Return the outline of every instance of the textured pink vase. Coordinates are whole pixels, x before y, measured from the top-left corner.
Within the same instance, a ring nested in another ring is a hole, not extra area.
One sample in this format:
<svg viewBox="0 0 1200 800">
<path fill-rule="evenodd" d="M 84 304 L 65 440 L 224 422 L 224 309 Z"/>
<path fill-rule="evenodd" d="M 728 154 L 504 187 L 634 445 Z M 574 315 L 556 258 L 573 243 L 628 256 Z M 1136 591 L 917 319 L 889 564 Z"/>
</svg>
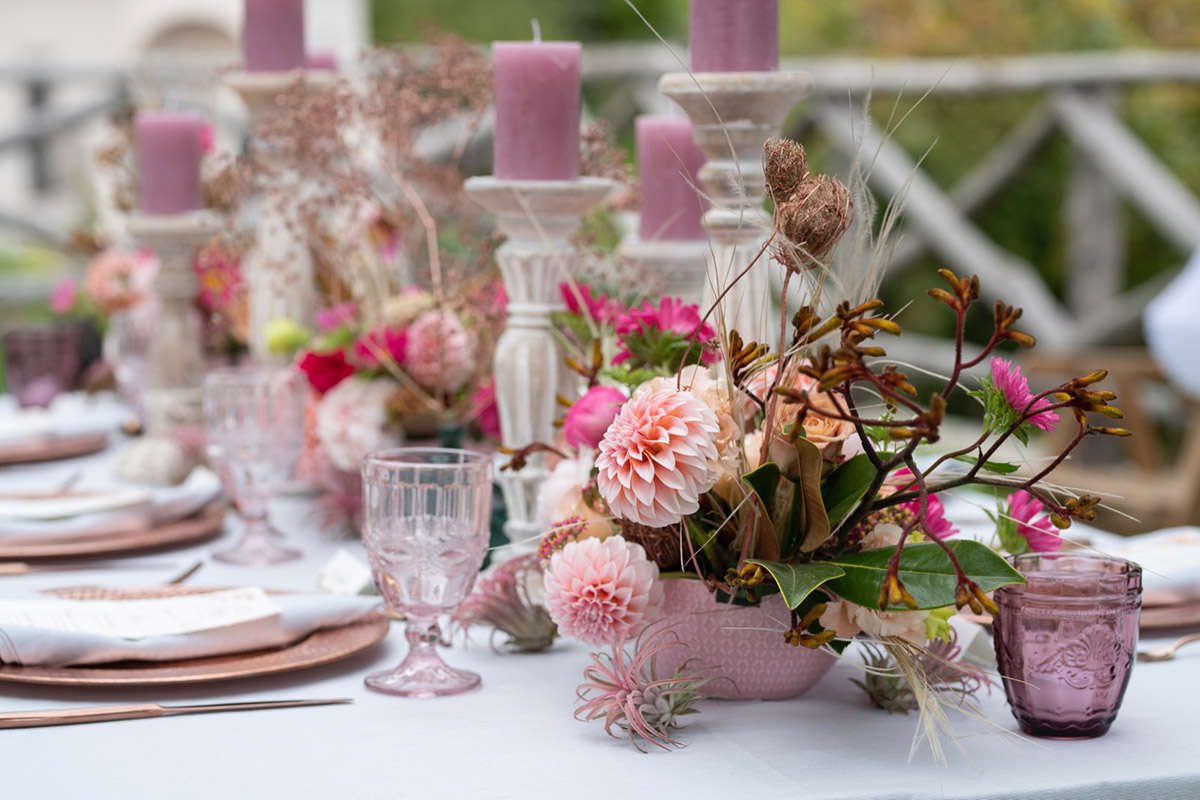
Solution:
<svg viewBox="0 0 1200 800">
<path fill-rule="evenodd" d="M 775 700 L 796 697 L 811 689 L 833 666 L 835 658 L 825 652 L 787 645 L 783 640 L 783 632 L 788 626 L 789 612 L 779 595 L 770 596 L 754 607 L 719 604 L 700 581 L 686 579 L 664 579 L 664 622 L 685 646 L 670 646 L 657 656 L 658 675 L 669 675 L 691 658 L 693 667 L 708 668 L 717 677 L 706 686 L 706 690 L 725 698 Z"/>
</svg>

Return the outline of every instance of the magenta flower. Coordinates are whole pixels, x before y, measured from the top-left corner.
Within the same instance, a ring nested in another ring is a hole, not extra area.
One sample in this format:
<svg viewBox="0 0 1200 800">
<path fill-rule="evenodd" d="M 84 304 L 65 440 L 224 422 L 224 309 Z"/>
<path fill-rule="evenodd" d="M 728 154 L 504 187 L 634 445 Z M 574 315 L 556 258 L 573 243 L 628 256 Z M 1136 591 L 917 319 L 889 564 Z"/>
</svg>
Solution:
<svg viewBox="0 0 1200 800">
<path fill-rule="evenodd" d="M 577 448 L 585 446 L 593 448 L 597 446 L 627 398 L 621 391 L 615 388 L 603 386 L 595 386 L 572 405 L 565 415 L 563 431 L 567 442 L 570 446 Z"/>
<path fill-rule="evenodd" d="M 356 363 L 366 367 L 380 366 L 386 355 L 396 366 L 404 363 L 407 339 L 405 330 L 381 326 L 361 336 L 354 344 L 353 350 Z"/>
<path fill-rule="evenodd" d="M 572 284 L 564 282 L 558 286 L 568 310 L 572 313 L 581 315 L 585 313 L 598 323 L 616 323 L 625 310 L 620 302 L 609 298 L 598 292 L 594 293 L 590 286 L 583 284 Z"/>
<path fill-rule="evenodd" d="M 613 359 L 613 364 L 621 364 L 631 357 L 630 349 L 624 340 L 629 337 L 650 337 L 656 332 L 670 332 L 686 339 L 695 335 L 697 350 L 701 349 L 700 344 L 714 339 L 717 331 L 707 322 L 702 325 L 698 305 L 685 304 L 680 298 L 663 297 L 656 308 L 647 300 L 639 308 L 631 309 L 624 313 L 617 322 L 616 329 L 622 348 Z M 702 363 L 711 364 L 721 359 L 718 351 L 704 349 L 700 354 Z"/>
<path fill-rule="evenodd" d="M 1029 549 L 1035 552 L 1053 552 L 1061 548 L 1062 540 L 1053 527 L 1048 517 L 1044 515 L 1045 506 L 1042 502 L 1025 490 L 1018 490 L 1009 496 L 1008 514 L 1016 523 L 1017 532 L 1028 544 Z"/>
<path fill-rule="evenodd" d="M 468 410 L 466 414 L 467 421 L 473 421 L 482 435 L 498 441 L 502 441 L 502 430 L 496 398 L 496 392 L 494 379 L 488 378 L 480 382 L 468 403 Z"/>
<path fill-rule="evenodd" d="M 65 314 L 72 310 L 75 304 L 78 291 L 77 282 L 70 276 L 63 278 L 52 288 L 49 299 L 49 306 L 52 311 L 59 314 Z"/>
<path fill-rule="evenodd" d="M 715 441 L 721 427 L 714 412 L 691 392 L 664 389 L 657 391 L 644 391 L 624 405 L 599 444 L 597 484 L 602 496 L 617 517 L 652 527 L 666 527 L 699 510 L 699 496 L 713 487 L 719 457 Z"/>
<path fill-rule="evenodd" d="M 990 361 L 992 384 L 1001 392 L 1010 408 L 1018 414 L 1023 414 L 1034 396 L 1029 389 L 1027 379 L 1021 375 L 1020 367 L 1012 365 L 1009 361 L 993 356 Z M 1029 422 L 1043 431 L 1053 431 L 1060 418 L 1055 411 L 1044 411 L 1030 417 Z M 1052 405 L 1047 398 L 1042 398 L 1033 404 L 1031 411 Z"/>
<path fill-rule="evenodd" d="M 927 535 L 940 540 L 954 535 L 960 532 L 945 516 L 944 506 L 936 495 L 931 494 L 926 497 L 926 514 L 925 525 L 920 529 Z M 899 493 L 914 491 L 917 487 L 916 482 L 911 480 L 912 472 L 907 468 L 901 468 L 892 474 L 887 484 L 896 486 L 895 491 Z M 898 508 L 915 518 L 920 512 L 920 498 L 899 505 Z"/>
<path fill-rule="evenodd" d="M 353 323 L 357 314 L 357 310 L 354 302 L 345 302 L 327 309 L 322 309 L 315 314 L 315 322 L 317 329 L 320 333 L 327 333 Z"/>
<path fill-rule="evenodd" d="M 198 134 L 200 147 L 202 154 L 211 154 L 215 148 L 216 131 L 212 124 L 203 124 L 199 130 Z"/>
</svg>

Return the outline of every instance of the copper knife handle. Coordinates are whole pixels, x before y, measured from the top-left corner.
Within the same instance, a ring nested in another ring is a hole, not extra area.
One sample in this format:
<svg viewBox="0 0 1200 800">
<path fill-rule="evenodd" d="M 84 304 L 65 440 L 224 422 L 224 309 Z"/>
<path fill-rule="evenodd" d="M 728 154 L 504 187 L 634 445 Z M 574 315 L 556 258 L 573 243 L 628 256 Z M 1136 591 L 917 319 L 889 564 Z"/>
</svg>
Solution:
<svg viewBox="0 0 1200 800">
<path fill-rule="evenodd" d="M 5 562 L 0 564 L 0 576 L 17 575 L 24 574 L 30 571 L 29 565 L 23 562 Z"/>
<path fill-rule="evenodd" d="M 138 705 L 114 706 L 0 713 L 0 729 L 24 728 L 148 718 L 163 716 L 166 710 L 158 704 L 140 704 Z"/>
</svg>

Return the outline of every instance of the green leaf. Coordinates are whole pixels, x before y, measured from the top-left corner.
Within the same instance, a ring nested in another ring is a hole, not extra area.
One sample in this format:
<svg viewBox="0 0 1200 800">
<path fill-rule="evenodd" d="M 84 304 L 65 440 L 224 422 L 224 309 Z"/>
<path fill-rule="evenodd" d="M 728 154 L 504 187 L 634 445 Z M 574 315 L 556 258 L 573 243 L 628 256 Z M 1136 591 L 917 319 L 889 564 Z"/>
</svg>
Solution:
<svg viewBox="0 0 1200 800">
<path fill-rule="evenodd" d="M 1017 471 L 1020 467 L 1017 465 L 1005 462 L 985 461 L 982 468 L 988 471 L 999 474 L 1010 474 Z M 955 456 L 955 460 L 973 465 L 978 463 L 978 458 L 967 455 Z"/>
<path fill-rule="evenodd" d="M 899 576 L 905 587 L 917 602 L 919 609 L 932 609 L 954 604 L 957 584 L 955 571 L 949 557 L 937 543 L 928 542 L 905 545 L 900 559 Z M 895 551 L 895 546 L 837 557 L 825 563 L 841 568 L 846 574 L 831 581 L 827 588 L 849 602 L 876 609 L 888 563 Z M 948 544 L 966 573 L 985 593 L 1007 584 L 1024 582 L 1022 576 L 998 554 L 986 545 L 971 540 L 959 540 Z M 902 605 L 888 610 L 907 610 Z"/>
<path fill-rule="evenodd" d="M 742 476 L 742 481 L 750 487 L 768 513 L 772 512 L 775 506 L 776 495 L 782 475 L 779 465 L 769 461 L 756 469 Z"/>
<path fill-rule="evenodd" d="M 826 478 L 822 491 L 823 503 L 830 525 L 836 525 L 853 509 L 867 492 L 877 472 L 866 454 L 860 454 L 851 458 L 838 467 Z"/>
<path fill-rule="evenodd" d="M 757 559 L 747 559 L 748 563 L 759 565 L 770 573 L 779 587 L 782 596 L 789 609 L 795 610 L 811 593 L 823 584 L 845 574 L 842 569 L 825 562 L 812 562 L 797 564 L 789 564 Z"/>
<path fill-rule="evenodd" d="M 784 537 L 784 553 L 790 553 L 797 545 L 801 552 L 807 553 L 815 550 L 829 538 L 830 526 L 821 491 L 821 480 L 824 464 L 820 449 L 814 444 L 803 438 L 795 442 L 799 464 L 799 475 L 796 479 L 786 475 L 796 486 L 789 515 L 788 527 Z"/>
</svg>

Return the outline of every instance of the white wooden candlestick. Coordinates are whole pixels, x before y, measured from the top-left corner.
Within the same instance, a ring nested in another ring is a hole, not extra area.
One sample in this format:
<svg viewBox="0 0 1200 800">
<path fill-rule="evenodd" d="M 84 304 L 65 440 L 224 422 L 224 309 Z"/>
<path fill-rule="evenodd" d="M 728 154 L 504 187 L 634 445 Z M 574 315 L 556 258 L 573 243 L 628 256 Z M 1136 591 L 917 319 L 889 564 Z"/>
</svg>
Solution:
<svg viewBox="0 0 1200 800">
<path fill-rule="evenodd" d="M 622 273 L 636 277 L 637 284 L 629 288 L 653 301 L 656 295 L 682 298 L 685 302 L 698 305 L 705 299 L 708 282 L 708 261 L 710 250 L 708 241 L 673 240 L 647 241 L 632 237 L 622 241 L 618 248 L 617 256 L 626 268 Z"/>
<path fill-rule="evenodd" d="M 468 179 L 464 187 L 471 198 L 496 215 L 498 228 L 508 239 L 495 253 L 508 295 L 507 325 L 498 342 L 494 358 L 494 378 L 504 446 L 518 449 L 535 442 L 553 444 L 557 431 L 554 424 L 561 411 L 556 399 L 558 394 L 571 394 L 574 377 L 552 332 L 549 314 L 565 308 L 558 286 L 572 278 L 579 256 L 569 238 L 578 230 L 583 214 L 600 203 L 613 187 L 611 180 L 587 177 L 571 181 L 508 181 L 485 176 Z M 509 517 L 504 530 L 515 551 L 535 549 L 541 532 L 535 526 L 537 491 L 548 474 L 541 452 L 532 456 L 523 470 L 500 472 L 499 479 Z"/>
<path fill-rule="evenodd" d="M 669 74 L 659 79 L 659 91 L 683 107 L 693 123 L 695 142 L 708 159 L 697 175 L 713 204 L 703 219 L 713 245 L 704 303 L 705 309 L 753 259 L 770 233 L 771 221 L 763 208 L 766 191 L 762 163 L 762 147 L 769 138 L 777 135 L 787 113 L 812 90 L 812 80 L 807 73 L 770 72 Z M 766 255 L 726 296 L 717 312 L 726 329 L 736 328 L 744 340 L 767 341 L 771 327 L 770 262 Z"/>
<path fill-rule="evenodd" d="M 248 292 L 248 334 L 251 353 L 259 360 L 269 360 L 265 338 L 266 326 L 273 318 L 284 317 L 306 326 L 312 325 L 317 300 L 314 276 L 314 259 L 298 219 L 299 208 L 304 195 L 292 182 L 284 185 L 266 187 L 257 204 L 259 209 L 255 232 L 255 244 L 242 260 L 242 269 Z M 230 72 L 225 77 L 225 82 L 241 96 L 249 112 L 250 133 L 253 138 L 258 125 L 271 110 L 277 97 L 303 76 L 304 83 L 317 88 L 330 85 L 335 78 L 335 73 L 324 71 L 297 72 Z"/>
<path fill-rule="evenodd" d="M 181 443 L 189 434 L 198 439 L 203 429 L 201 393 L 205 370 L 200 320 L 196 307 L 198 284 L 192 265 L 197 248 L 220 232 L 220 220 L 208 212 L 200 211 L 176 215 L 132 215 L 127 226 L 132 237 L 156 254 L 160 265 L 153 285 L 159 301 L 159 317 L 147 357 L 147 375 L 144 396 L 146 435 L 127 444 L 118 455 L 116 470 L 122 477 L 145 482 L 174 484 L 184 479 L 197 462 L 197 451 Z"/>
</svg>

